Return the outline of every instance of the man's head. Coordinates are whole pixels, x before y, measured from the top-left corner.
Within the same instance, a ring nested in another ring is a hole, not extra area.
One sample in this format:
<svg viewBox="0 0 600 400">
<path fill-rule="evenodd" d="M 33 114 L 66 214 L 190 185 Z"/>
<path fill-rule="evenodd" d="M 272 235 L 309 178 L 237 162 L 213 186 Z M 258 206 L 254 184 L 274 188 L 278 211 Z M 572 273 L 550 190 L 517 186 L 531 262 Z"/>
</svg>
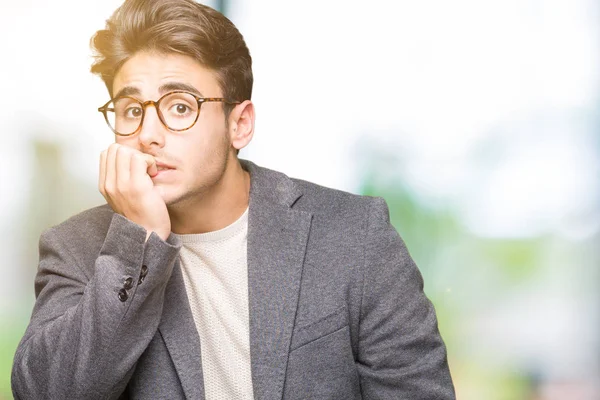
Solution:
<svg viewBox="0 0 600 400">
<path fill-rule="evenodd" d="M 92 40 L 92 46 L 97 52 L 96 61 L 91 68 L 92 72 L 101 76 L 112 98 L 114 94 L 113 87 L 115 76 L 125 62 L 135 54 L 144 51 L 167 54 L 172 53 L 187 55 L 214 72 L 221 88 L 223 96 L 231 101 L 251 100 L 253 80 L 251 56 L 243 38 L 233 23 L 220 13 L 193 0 L 127 0 L 112 16 L 107 22 L 106 29 L 98 31 Z M 225 105 L 227 117 L 231 107 Z"/>
<path fill-rule="evenodd" d="M 91 42 L 98 55 L 91 71 L 100 75 L 106 84 L 112 100 L 102 110 L 116 133 L 116 142 L 154 156 L 157 162 L 169 169 L 153 178 L 154 185 L 162 194 L 168 205 L 185 205 L 202 195 L 211 197 L 222 191 L 235 163 L 237 151 L 247 145 L 252 138 L 254 126 L 254 109 L 250 99 L 252 88 L 251 58 L 243 38 L 235 26 L 221 14 L 192 0 L 126 0 L 107 22 L 106 29 L 98 31 Z"/>
</svg>

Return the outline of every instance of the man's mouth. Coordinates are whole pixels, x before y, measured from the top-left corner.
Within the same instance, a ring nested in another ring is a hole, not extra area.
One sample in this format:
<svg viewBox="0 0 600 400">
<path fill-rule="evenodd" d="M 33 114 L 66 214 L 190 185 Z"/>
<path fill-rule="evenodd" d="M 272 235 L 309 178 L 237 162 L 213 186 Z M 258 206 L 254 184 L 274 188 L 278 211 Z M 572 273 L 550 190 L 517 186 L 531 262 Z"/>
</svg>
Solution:
<svg viewBox="0 0 600 400">
<path fill-rule="evenodd" d="M 172 167 L 161 162 L 157 162 L 156 167 L 157 167 L 157 171 L 155 176 L 152 177 L 155 178 L 153 177 L 163 176 L 167 171 L 171 171 L 176 169 Z"/>
<path fill-rule="evenodd" d="M 174 168 L 161 162 L 157 162 L 156 164 L 157 168 L 158 171 L 162 171 L 174 169 Z"/>
</svg>

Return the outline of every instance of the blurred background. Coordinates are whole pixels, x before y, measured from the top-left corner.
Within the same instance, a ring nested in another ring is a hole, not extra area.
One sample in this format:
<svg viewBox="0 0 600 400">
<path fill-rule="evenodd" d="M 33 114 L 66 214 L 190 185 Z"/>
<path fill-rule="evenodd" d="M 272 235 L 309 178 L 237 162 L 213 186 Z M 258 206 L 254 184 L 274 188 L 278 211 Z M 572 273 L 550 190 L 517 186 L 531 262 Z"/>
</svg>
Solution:
<svg viewBox="0 0 600 400">
<path fill-rule="evenodd" d="M 600 45 L 600 3 L 596 0 L 372 0 L 341 0 L 289 2 L 270 0 L 223 0 L 203 2 L 223 11 L 241 30 L 253 55 L 255 80 L 253 99 L 258 113 L 255 139 L 239 156 L 292 176 L 347 191 L 384 197 L 390 207 L 391 217 L 425 277 L 425 290 L 436 307 L 459 400 L 567 399 L 572 400 L 600 400 Z M 37 242 L 41 231 L 84 209 L 104 202 L 96 188 L 99 153 L 114 140 L 97 108 L 109 99 L 102 81 L 88 72 L 92 61 L 88 42 L 122 0 L 29 0 L 17 1 L 0 0 L 0 225 L 0 263 L 0 399 L 10 399 L 10 370 L 15 348 L 26 327 L 34 301 L 33 280 L 37 264 Z"/>
</svg>

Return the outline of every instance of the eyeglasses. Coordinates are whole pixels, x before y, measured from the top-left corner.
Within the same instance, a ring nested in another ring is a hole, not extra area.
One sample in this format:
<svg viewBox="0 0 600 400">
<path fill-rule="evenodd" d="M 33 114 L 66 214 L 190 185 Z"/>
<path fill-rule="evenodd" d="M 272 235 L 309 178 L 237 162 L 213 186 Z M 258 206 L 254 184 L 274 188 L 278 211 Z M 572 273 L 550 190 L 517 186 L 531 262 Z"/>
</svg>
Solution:
<svg viewBox="0 0 600 400">
<path fill-rule="evenodd" d="M 128 136 L 137 132 L 142 126 L 147 106 L 151 104 L 156 108 L 158 116 L 163 125 L 172 131 L 184 131 L 193 127 L 199 117 L 201 105 L 206 102 L 223 102 L 227 104 L 239 104 L 239 102 L 232 102 L 222 98 L 204 98 L 185 91 L 172 91 L 164 95 L 156 101 L 149 100 L 144 102 L 130 96 L 121 96 L 111 100 L 97 110 L 103 114 L 110 129 L 117 135 Z"/>
</svg>

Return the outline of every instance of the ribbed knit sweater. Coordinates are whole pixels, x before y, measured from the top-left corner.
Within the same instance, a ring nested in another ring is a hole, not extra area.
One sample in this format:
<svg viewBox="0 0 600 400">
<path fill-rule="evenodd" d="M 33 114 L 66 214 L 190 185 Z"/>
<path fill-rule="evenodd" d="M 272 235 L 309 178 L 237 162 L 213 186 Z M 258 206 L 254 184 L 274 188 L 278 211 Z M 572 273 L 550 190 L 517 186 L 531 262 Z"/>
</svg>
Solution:
<svg viewBox="0 0 600 400">
<path fill-rule="evenodd" d="M 177 235 L 183 243 L 180 253 L 180 258 L 185 285 L 195 324 L 200 337 L 202 366 L 204 380 L 205 396 L 207 400 L 253 399 L 250 358 L 247 251 L 248 209 L 238 220 L 221 230 L 200 234 Z"/>
</svg>

